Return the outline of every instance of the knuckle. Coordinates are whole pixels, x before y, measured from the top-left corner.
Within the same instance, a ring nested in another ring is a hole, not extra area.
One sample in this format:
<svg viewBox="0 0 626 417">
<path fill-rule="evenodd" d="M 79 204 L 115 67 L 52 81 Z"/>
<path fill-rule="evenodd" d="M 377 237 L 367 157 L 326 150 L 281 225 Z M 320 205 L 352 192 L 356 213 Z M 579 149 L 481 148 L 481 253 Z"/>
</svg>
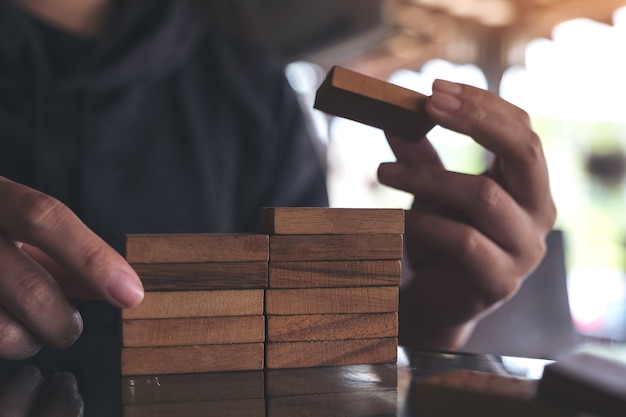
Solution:
<svg viewBox="0 0 626 417">
<path fill-rule="evenodd" d="M 53 225 L 59 222 L 65 216 L 68 209 L 58 200 L 52 197 L 42 193 L 33 191 L 22 194 L 20 204 L 20 208 L 23 215 L 23 220 L 27 227 L 32 230 L 40 228 L 43 225 Z"/>
<path fill-rule="evenodd" d="M 543 163 L 544 158 L 543 153 L 543 148 L 542 143 L 540 138 L 536 132 L 532 130 L 527 130 L 525 136 L 523 143 L 525 144 L 525 156 L 528 161 L 532 164 L 540 162 Z"/>
<path fill-rule="evenodd" d="M 26 359 L 35 355 L 40 350 L 42 346 L 22 325 L 15 321 L 10 321 L 2 320 L 0 323 L 0 357 L 13 360 L 17 360 Z"/>
<path fill-rule="evenodd" d="M 499 207 L 504 197 L 502 188 L 492 179 L 484 176 L 478 178 L 476 187 L 477 187 L 476 193 L 481 209 L 489 212 Z"/>
<path fill-rule="evenodd" d="M 37 277 L 30 275 L 25 275 L 18 283 L 18 288 L 16 288 L 17 302 L 24 310 L 35 316 L 41 316 L 45 315 L 53 299 L 50 289 L 46 282 L 39 277 Z"/>
</svg>

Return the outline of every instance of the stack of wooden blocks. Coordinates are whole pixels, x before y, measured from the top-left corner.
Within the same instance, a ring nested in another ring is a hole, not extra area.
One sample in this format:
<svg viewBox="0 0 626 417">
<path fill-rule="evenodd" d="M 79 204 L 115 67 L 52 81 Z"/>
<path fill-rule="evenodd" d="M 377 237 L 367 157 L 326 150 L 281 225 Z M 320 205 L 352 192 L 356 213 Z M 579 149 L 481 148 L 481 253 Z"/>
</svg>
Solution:
<svg viewBox="0 0 626 417">
<path fill-rule="evenodd" d="M 140 306 L 122 312 L 122 375 L 137 375 L 244 371 L 358 364 L 395 363 L 397 354 L 398 312 L 398 289 L 401 278 L 401 261 L 403 249 L 404 211 L 397 209 L 266 208 L 261 211 L 260 234 L 197 234 L 127 235 L 126 257 L 142 279 L 146 292 L 144 300 Z"/>
<path fill-rule="evenodd" d="M 317 209 L 275 208 L 261 211 L 261 232 L 270 235 L 269 285 L 266 294 L 267 335 L 266 340 L 266 368 L 276 369 L 373 363 L 391 363 L 396 361 L 398 325 L 398 288 L 401 276 L 401 261 L 403 244 L 404 214 L 402 210 Z"/>
</svg>

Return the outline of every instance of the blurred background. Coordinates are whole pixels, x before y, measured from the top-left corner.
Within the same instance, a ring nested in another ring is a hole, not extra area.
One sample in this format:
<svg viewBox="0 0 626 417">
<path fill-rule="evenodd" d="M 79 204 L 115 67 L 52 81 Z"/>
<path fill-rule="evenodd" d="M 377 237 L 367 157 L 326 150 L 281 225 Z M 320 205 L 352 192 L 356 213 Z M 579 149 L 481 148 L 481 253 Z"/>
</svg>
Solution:
<svg viewBox="0 0 626 417">
<path fill-rule="evenodd" d="M 378 163 L 394 159 L 381 131 L 353 122 L 328 116 L 312 109 L 315 92 L 331 65 L 341 65 L 428 94 L 434 78 L 444 78 L 489 89 L 526 110 L 531 115 L 536 132 L 542 137 L 549 164 L 552 188 L 558 207 L 557 229 L 563 233 L 556 253 L 563 261 L 563 288 L 568 316 L 578 340 L 622 349 L 626 340 L 626 86 L 626 1 L 608 0 L 380 0 L 232 0 L 219 6 L 224 26 L 278 51 L 288 61 L 287 75 L 310 119 L 310 126 L 328 166 L 331 205 L 339 207 L 410 207 L 411 197 L 380 185 L 375 179 Z M 476 173 L 483 171 L 489 156 L 469 138 L 436 127 L 429 135 L 449 170 Z M 531 294 L 534 303 L 550 303 L 550 295 Z"/>
</svg>

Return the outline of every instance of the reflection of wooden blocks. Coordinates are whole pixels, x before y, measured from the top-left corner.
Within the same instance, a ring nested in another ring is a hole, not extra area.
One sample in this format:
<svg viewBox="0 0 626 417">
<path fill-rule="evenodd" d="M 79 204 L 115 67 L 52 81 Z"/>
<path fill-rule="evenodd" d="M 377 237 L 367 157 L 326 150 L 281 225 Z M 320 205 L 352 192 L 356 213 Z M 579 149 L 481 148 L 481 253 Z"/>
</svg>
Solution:
<svg viewBox="0 0 626 417">
<path fill-rule="evenodd" d="M 398 287 L 354 287 L 350 288 L 272 289 L 266 290 L 266 315 L 276 315 L 332 314 L 367 313 L 385 313 L 398 311 Z"/>
<path fill-rule="evenodd" d="M 122 319 L 145 319 L 199 317 L 217 317 L 236 316 L 263 315 L 264 290 L 217 290 L 215 291 L 193 291 L 171 292 L 147 292 L 141 304 L 135 308 L 122 310 Z"/>
<path fill-rule="evenodd" d="M 180 263 L 217 262 L 268 261 L 268 236 L 259 234 L 137 234 L 126 236 L 126 258 L 129 263 Z"/>
<path fill-rule="evenodd" d="M 320 110 L 333 115 L 346 118 L 375 127 L 408 140 L 420 140 L 435 125 L 425 111 L 426 96 L 414 91 L 340 67 L 336 66 L 329 71 L 325 80 L 317 91 L 314 107 Z"/>
<path fill-rule="evenodd" d="M 307 288 L 385 286 L 399 286 L 401 279 L 401 260 L 363 260 L 361 261 L 331 261 L 269 262 L 268 288 Z"/>
<path fill-rule="evenodd" d="M 212 401 L 200 401 L 180 403 L 144 404 L 123 405 L 123 417 L 197 417 L 201 416 L 222 417 L 266 417 L 265 409 L 266 409 L 265 399 L 255 399 L 220 400 Z"/>
<path fill-rule="evenodd" d="M 383 338 L 381 339 L 349 340 L 335 340 L 304 342 L 266 343 L 266 365 L 268 369 L 303 368 L 323 366 L 337 366 L 359 364 L 377 364 L 394 363 L 397 359 L 397 338 Z"/>
<path fill-rule="evenodd" d="M 328 235 L 270 235 L 270 254 L 271 262 L 280 261 L 314 261 L 367 260 L 402 260 L 403 248 L 403 234 L 362 235 Z"/>
<path fill-rule="evenodd" d="M 466 415 L 469 409 L 475 415 L 487 417 L 499 417 L 503 416 L 512 417 L 571 417 L 572 413 L 567 413 L 540 401 L 535 399 L 537 381 L 505 375 L 465 370 L 459 370 L 424 378 L 414 383 L 411 390 L 410 397 L 412 401 L 412 411 L 419 415 L 426 415 L 434 417 L 444 417 Z"/>
<path fill-rule="evenodd" d="M 151 347 L 123 348 L 121 354 L 121 363 L 122 375 L 142 375 L 213 372 L 262 370 L 264 363 L 264 343 L 250 343 L 248 344 L 226 344 L 183 346 Z"/>
<path fill-rule="evenodd" d="M 404 210 L 398 209 L 357 209 L 335 208 L 262 208 L 260 215 L 260 233 L 285 235 L 297 234 L 303 235 L 312 234 L 318 235 L 333 234 L 404 234 Z"/>
<path fill-rule="evenodd" d="M 256 398 L 264 398 L 264 376 L 262 371 L 242 371 L 238 372 L 224 372 L 220 373 L 153 375 L 122 377 L 122 404 L 182 403 L 188 402 L 249 399 Z"/>
</svg>

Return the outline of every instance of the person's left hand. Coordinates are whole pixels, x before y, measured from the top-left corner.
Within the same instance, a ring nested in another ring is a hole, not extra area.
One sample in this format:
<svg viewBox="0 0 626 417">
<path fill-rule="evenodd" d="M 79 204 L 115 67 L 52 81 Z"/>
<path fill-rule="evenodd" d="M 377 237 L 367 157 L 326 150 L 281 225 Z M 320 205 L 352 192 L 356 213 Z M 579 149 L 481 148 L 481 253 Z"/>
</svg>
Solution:
<svg viewBox="0 0 626 417">
<path fill-rule="evenodd" d="M 56 373 L 44 379 L 39 369 L 29 365 L 18 366 L 6 380 L 0 382 L 0 416 L 29 417 L 82 417 L 84 413 L 84 401 L 78 391 L 76 379 L 71 373 Z"/>
<path fill-rule="evenodd" d="M 378 175 L 382 183 L 414 194 L 412 209 L 406 212 L 406 231 L 407 251 L 405 257 L 413 271 L 413 278 L 402 286 L 400 298 L 400 343 L 408 347 L 443 349 L 457 349 L 463 344 L 478 319 L 492 310 L 515 293 L 525 278 L 536 266 L 545 254 L 545 237 L 555 222 L 556 212 L 549 188 L 548 172 L 540 140 L 532 130 L 528 114 L 494 94 L 470 86 L 438 80 L 433 85 L 433 95 L 427 99 L 426 109 L 431 118 L 439 125 L 470 136 L 494 155 L 489 168 L 481 176 L 446 171 L 435 150 L 426 138 L 416 142 L 387 136 L 398 162 L 380 165 Z"/>
</svg>

